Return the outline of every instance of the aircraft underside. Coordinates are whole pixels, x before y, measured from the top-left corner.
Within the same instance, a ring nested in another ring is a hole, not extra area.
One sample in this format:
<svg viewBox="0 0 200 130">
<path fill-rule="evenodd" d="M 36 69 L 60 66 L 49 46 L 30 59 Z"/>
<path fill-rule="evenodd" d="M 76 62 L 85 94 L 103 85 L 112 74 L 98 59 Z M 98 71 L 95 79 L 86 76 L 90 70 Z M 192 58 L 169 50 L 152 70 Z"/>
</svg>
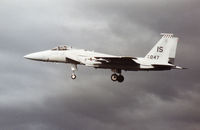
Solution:
<svg viewBox="0 0 200 130">
<path fill-rule="evenodd" d="M 122 75 L 122 71 L 163 71 L 172 69 L 172 67 L 170 66 L 156 66 L 153 68 L 140 68 L 140 65 L 130 66 L 132 65 L 125 65 L 127 66 L 121 65 L 113 65 L 103 64 L 105 65 L 100 65 L 96 66 L 98 65 L 93 66 L 94 68 L 99 69 L 109 69 L 114 73 L 111 76 L 111 80 L 115 82 L 115 81 L 122 82 L 124 81 L 124 76 Z M 73 63 L 71 67 L 72 73 L 71 78 L 74 79 L 76 79 L 76 76 L 75 71 L 77 71 L 77 65 L 73 65 Z"/>
</svg>

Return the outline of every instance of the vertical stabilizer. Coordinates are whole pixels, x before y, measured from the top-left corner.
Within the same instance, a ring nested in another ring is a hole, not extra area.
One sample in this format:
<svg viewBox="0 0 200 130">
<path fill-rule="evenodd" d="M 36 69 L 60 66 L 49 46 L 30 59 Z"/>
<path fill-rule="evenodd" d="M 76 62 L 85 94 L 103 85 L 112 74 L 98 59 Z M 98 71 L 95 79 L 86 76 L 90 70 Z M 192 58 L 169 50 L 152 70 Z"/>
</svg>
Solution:
<svg viewBox="0 0 200 130">
<path fill-rule="evenodd" d="M 173 64 L 175 59 L 176 51 L 178 40 L 178 38 L 177 37 L 173 37 L 173 34 L 165 33 L 161 33 L 162 37 L 151 50 L 145 57 L 145 58 L 149 59 L 150 62 L 156 64 L 169 64 L 167 63 Z"/>
</svg>

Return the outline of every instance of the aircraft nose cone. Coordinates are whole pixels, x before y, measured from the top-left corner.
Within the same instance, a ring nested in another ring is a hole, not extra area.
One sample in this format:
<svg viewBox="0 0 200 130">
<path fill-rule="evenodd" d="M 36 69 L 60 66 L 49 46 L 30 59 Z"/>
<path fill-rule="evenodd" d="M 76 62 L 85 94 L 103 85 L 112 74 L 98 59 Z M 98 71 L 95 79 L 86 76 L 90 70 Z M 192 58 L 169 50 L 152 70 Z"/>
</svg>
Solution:
<svg viewBox="0 0 200 130">
<path fill-rule="evenodd" d="M 28 59 L 33 60 L 46 61 L 48 58 L 48 52 L 46 51 L 42 51 L 44 52 L 38 52 L 29 54 L 24 56 L 24 58 Z"/>
<path fill-rule="evenodd" d="M 30 54 L 26 55 L 23 57 L 27 59 L 32 59 L 34 57 Z"/>
</svg>

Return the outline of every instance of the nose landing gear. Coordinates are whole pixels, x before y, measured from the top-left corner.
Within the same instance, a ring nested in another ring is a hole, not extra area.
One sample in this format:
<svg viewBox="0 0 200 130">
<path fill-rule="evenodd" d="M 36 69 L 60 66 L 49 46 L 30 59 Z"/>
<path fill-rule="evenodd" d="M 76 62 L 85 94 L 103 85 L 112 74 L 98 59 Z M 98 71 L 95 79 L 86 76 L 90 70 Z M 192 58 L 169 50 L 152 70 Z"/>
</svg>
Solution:
<svg viewBox="0 0 200 130">
<path fill-rule="evenodd" d="M 71 78 L 74 80 L 75 79 L 76 79 L 75 71 L 77 71 L 77 65 L 76 64 L 72 64 L 71 68 L 72 72 Z"/>
</svg>

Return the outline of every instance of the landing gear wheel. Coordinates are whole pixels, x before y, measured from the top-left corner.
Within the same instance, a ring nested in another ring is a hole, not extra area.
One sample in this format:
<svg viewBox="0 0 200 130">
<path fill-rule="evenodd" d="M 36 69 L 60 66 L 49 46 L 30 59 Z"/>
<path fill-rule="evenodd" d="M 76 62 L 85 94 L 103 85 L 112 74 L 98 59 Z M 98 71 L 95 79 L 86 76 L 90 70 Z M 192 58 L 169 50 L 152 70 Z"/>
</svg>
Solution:
<svg viewBox="0 0 200 130">
<path fill-rule="evenodd" d="M 112 74 L 111 77 L 112 82 L 113 81 L 117 81 L 118 79 L 118 75 L 116 74 Z"/>
<path fill-rule="evenodd" d="M 76 75 L 74 74 L 72 74 L 71 77 L 73 80 L 76 79 Z"/>
<path fill-rule="evenodd" d="M 117 78 L 118 82 L 123 82 L 124 81 L 124 77 L 121 75 L 120 74 Z"/>
</svg>

